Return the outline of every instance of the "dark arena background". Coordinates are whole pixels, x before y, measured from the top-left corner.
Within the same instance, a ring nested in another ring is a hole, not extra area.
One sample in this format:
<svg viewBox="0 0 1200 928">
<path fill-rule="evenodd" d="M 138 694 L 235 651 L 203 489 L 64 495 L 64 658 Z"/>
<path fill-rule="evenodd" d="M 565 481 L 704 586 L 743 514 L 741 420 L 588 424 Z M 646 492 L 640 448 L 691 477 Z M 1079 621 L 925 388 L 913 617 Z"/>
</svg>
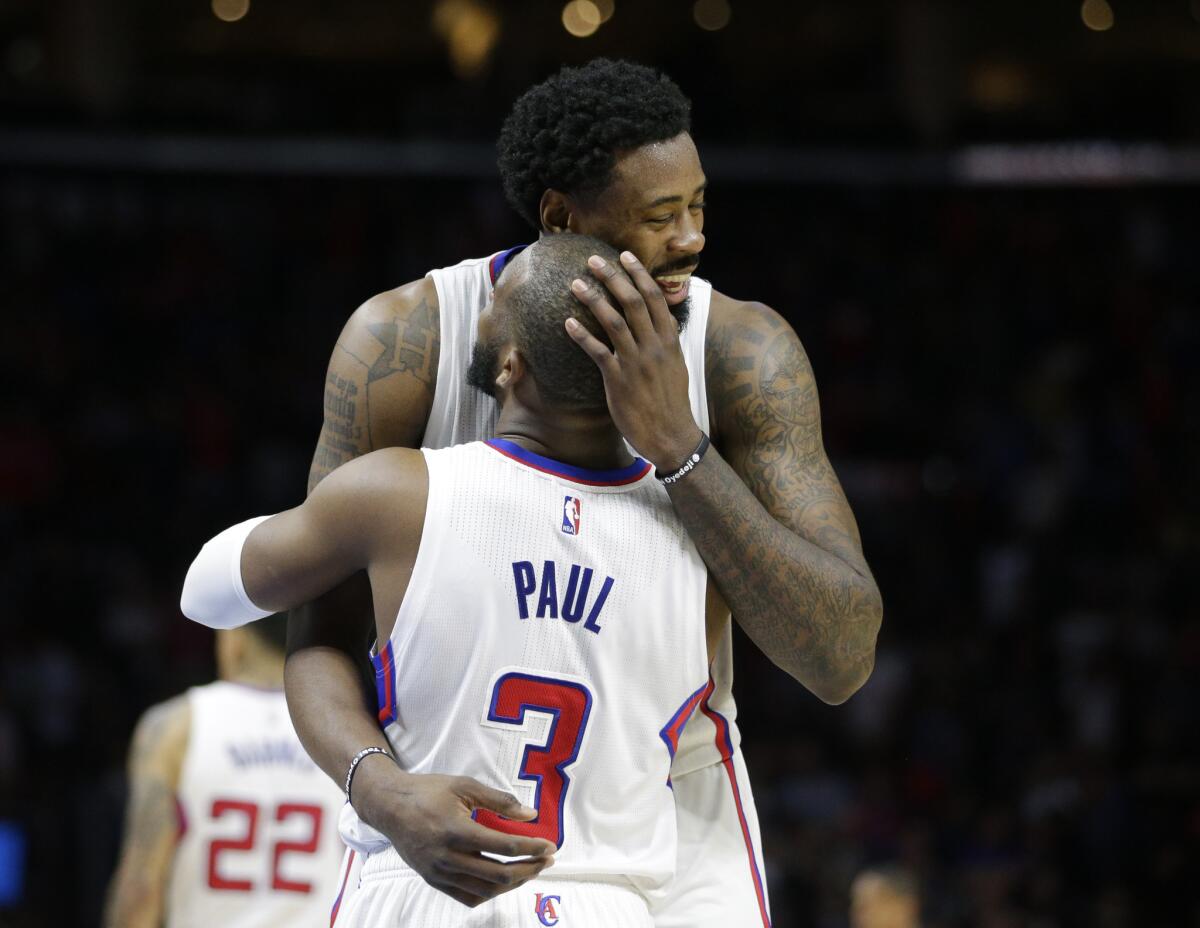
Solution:
<svg viewBox="0 0 1200 928">
<path fill-rule="evenodd" d="M 531 232 L 503 201 L 493 141 L 515 96 L 565 63 L 618 55 L 665 69 L 694 101 L 694 133 L 711 185 L 701 274 L 735 297 L 760 299 L 784 313 L 806 345 L 821 389 L 826 443 L 857 515 L 886 606 L 876 669 L 866 688 L 841 707 L 825 707 L 738 637 L 735 693 L 763 835 L 776 926 L 847 926 L 851 882 L 863 868 L 895 864 L 918 875 L 926 928 L 1170 928 L 1200 924 L 1200 601 L 1196 594 L 1200 457 L 1200 3 L 1183 0 L 898 0 L 510 2 L 495 0 L 0 0 L 0 301 L 3 305 L 0 612 L 0 926 L 96 925 L 120 838 L 129 733 L 145 707 L 213 677 L 211 634 L 179 615 L 181 577 L 200 543 L 224 525 L 299 502 L 319 428 L 325 363 L 345 318 L 368 297 L 439 267 L 529 240 Z"/>
</svg>

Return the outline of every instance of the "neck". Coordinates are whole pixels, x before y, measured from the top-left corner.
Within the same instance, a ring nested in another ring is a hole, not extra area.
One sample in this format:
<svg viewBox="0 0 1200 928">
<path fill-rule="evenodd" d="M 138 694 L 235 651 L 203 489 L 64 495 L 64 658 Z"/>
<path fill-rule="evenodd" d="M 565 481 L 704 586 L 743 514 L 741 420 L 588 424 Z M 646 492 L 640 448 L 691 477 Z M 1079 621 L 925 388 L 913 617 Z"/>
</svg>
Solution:
<svg viewBox="0 0 1200 928">
<path fill-rule="evenodd" d="M 282 689 L 284 682 L 283 665 L 282 661 L 243 661 L 227 672 L 221 674 L 222 678 L 229 682 L 269 689 Z"/>
<path fill-rule="evenodd" d="M 618 469 L 629 465 L 634 460 L 606 409 L 590 412 L 555 412 L 551 415 L 535 411 L 510 400 L 503 405 L 495 433 L 496 437 L 509 440 L 527 450 L 551 459 L 579 467 L 598 470 Z"/>
</svg>

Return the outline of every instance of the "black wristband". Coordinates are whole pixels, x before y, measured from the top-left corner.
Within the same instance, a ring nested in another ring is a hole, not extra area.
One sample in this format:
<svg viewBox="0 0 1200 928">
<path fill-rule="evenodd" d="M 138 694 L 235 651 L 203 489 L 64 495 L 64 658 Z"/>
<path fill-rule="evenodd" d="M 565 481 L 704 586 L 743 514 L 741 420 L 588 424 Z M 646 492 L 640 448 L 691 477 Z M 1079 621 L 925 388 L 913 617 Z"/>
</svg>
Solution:
<svg viewBox="0 0 1200 928">
<path fill-rule="evenodd" d="M 394 761 L 394 759 L 388 750 L 382 747 L 376 746 L 370 746 L 358 752 L 352 760 L 349 766 L 343 789 L 347 802 L 351 802 L 351 789 L 354 776 L 361 762 L 367 757 L 373 754 L 381 754 Z"/>
<path fill-rule="evenodd" d="M 710 446 L 710 440 L 708 435 L 702 432 L 702 438 L 696 449 L 692 452 L 681 466 L 672 473 L 665 476 L 660 476 L 657 478 L 667 486 L 680 480 L 692 471 L 699 463 Z"/>
</svg>

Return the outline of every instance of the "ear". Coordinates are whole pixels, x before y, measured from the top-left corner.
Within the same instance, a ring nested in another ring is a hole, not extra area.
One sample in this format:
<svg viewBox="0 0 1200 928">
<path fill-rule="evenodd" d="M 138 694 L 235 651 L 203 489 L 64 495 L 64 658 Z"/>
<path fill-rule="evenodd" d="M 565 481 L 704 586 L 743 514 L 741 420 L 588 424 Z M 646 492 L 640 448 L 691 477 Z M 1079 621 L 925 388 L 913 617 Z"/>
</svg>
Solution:
<svg viewBox="0 0 1200 928">
<path fill-rule="evenodd" d="M 543 193 L 539 206 L 539 216 L 543 231 L 554 233 L 566 231 L 577 231 L 574 227 L 574 205 L 572 199 L 569 195 L 555 189 L 548 189 Z"/>
<path fill-rule="evenodd" d="M 514 345 L 508 344 L 502 349 L 498 371 L 495 382 L 498 391 L 511 392 L 524 378 L 528 369 L 522 355 Z"/>
</svg>

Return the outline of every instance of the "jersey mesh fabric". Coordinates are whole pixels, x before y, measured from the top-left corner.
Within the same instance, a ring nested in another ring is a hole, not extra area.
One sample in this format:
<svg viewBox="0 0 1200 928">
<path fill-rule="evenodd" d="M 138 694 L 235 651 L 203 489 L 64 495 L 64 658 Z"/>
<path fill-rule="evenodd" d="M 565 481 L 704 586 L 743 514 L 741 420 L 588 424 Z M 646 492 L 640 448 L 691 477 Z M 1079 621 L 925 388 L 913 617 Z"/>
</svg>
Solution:
<svg viewBox="0 0 1200 928">
<path fill-rule="evenodd" d="M 344 848 L 336 830 L 343 799 L 340 790 L 310 761 L 291 725 L 283 692 L 219 682 L 189 690 L 190 733 L 177 796 L 185 825 L 173 862 L 168 898 L 167 928 L 209 928 L 254 928 L 277 925 L 320 926 L 329 924 L 329 908 L 337 890 L 338 872 Z"/>
<path fill-rule="evenodd" d="M 438 449 L 492 437 L 499 412 L 495 400 L 465 382 L 476 337 L 477 323 L 493 289 L 490 269 L 494 256 L 465 260 L 454 266 L 430 271 L 439 299 L 440 335 L 440 356 L 434 397 L 422 447 Z M 740 745 L 732 687 L 732 633 L 728 628 L 718 645 L 711 667 L 713 689 L 705 704 L 712 714 L 696 712 L 681 734 L 672 769 L 673 777 L 727 759 Z M 690 318 L 681 336 L 681 345 L 689 374 L 689 397 L 696 422 L 706 432 L 710 431 L 705 379 L 704 348 L 712 291 L 710 282 L 693 276 L 690 283 Z M 714 723 L 714 717 L 724 720 L 724 724 Z"/>
<path fill-rule="evenodd" d="M 412 772 L 468 775 L 536 806 L 535 789 L 543 792 L 538 824 L 552 831 L 542 836 L 561 843 L 554 870 L 559 878 L 615 876 L 652 888 L 670 877 L 675 863 L 675 810 L 669 785 L 670 751 L 659 732 L 707 676 L 704 630 L 705 568 L 652 471 L 621 486 L 587 486 L 512 459 L 488 444 L 426 451 L 430 490 L 419 555 L 389 643 L 395 719 L 385 730 L 401 767 Z M 553 758 L 566 777 L 560 804 L 546 802 L 564 782 L 546 770 L 539 787 L 533 777 L 538 754 L 551 738 L 551 726 L 569 726 L 572 711 L 557 705 L 531 706 L 518 722 L 499 709 L 507 679 L 587 693 L 586 723 L 560 734 L 575 746 Z M 400 865 L 393 850 L 367 860 L 362 873 Z M 579 520 L 564 531 L 564 505 L 568 499 Z"/>
</svg>

